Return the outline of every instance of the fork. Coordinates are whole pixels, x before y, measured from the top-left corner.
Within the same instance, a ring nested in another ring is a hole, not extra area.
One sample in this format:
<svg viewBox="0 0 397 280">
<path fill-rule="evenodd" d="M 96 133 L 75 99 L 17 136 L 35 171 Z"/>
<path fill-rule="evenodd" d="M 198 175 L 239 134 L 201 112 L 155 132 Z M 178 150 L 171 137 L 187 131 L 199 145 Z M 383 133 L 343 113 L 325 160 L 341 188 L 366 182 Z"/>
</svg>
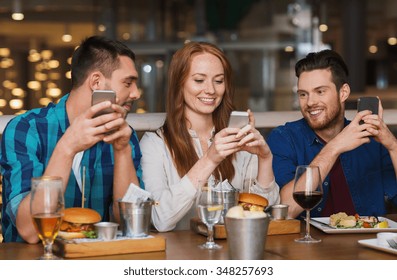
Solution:
<svg viewBox="0 0 397 280">
<path fill-rule="evenodd" d="M 392 239 L 387 239 L 389 240 L 386 240 L 390 247 L 394 249 L 397 249 L 397 242 Z"/>
</svg>

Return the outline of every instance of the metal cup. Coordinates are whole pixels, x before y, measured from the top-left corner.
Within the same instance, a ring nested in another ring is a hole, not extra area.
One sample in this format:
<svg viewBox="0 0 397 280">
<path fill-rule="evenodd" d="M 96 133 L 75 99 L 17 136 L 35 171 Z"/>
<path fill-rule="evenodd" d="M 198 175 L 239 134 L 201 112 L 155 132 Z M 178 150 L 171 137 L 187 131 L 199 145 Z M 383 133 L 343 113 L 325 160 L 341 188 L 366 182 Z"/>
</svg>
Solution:
<svg viewBox="0 0 397 280">
<path fill-rule="evenodd" d="M 237 205 L 238 204 L 239 192 L 239 191 L 235 189 L 236 190 L 222 190 L 223 198 L 223 206 L 222 215 L 220 221 L 219 220 L 218 224 L 224 224 L 225 222 L 225 218 L 226 214 L 230 208 Z"/>
<path fill-rule="evenodd" d="M 283 220 L 287 219 L 288 215 L 288 208 L 289 206 L 285 204 L 278 204 L 271 206 L 271 215 L 273 220 Z"/>
<path fill-rule="evenodd" d="M 226 226 L 228 250 L 230 259 L 239 260 L 237 259 L 247 260 L 263 259 L 267 234 L 269 223 L 269 216 L 258 218 L 236 218 L 226 217 L 225 226 Z"/>
<path fill-rule="evenodd" d="M 148 201 L 135 203 L 127 202 L 123 202 L 119 201 L 120 221 L 121 228 L 123 236 L 132 237 L 144 237 L 149 235 L 151 216 L 152 205 L 155 203 L 152 200 Z"/>
<path fill-rule="evenodd" d="M 117 230 L 119 225 L 117 223 L 109 222 L 101 222 L 94 224 L 95 227 L 97 232 L 98 238 L 105 240 L 111 240 L 116 238 L 117 234 Z"/>
</svg>

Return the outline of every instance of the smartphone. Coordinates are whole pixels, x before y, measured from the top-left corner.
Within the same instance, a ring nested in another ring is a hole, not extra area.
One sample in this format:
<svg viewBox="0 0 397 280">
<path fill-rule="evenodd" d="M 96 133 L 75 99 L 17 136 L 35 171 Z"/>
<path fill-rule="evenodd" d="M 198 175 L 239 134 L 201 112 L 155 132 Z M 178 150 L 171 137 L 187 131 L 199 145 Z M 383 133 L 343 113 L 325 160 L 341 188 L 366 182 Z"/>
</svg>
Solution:
<svg viewBox="0 0 397 280">
<path fill-rule="evenodd" d="M 249 117 L 248 112 L 244 111 L 232 111 L 229 120 L 228 127 L 239 128 L 241 128 L 249 124 Z"/>
<path fill-rule="evenodd" d="M 104 101 L 110 101 L 111 103 L 115 103 L 116 101 L 116 95 L 114 91 L 112 90 L 94 90 L 92 96 L 92 105 L 94 105 L 100 103 Z M 102 110 L 95 114 L 94 118 L 95 117 L 105 114 L 112 113 L 114 109 L 110 108 L 105 108 L 107 109 Z"/>
<path fill-rule="evenodd" d="M 360 97 L 357 102 L 357 111 L 359 112 L 365 110 L 369 110 L 373 113 L 371 114 L 378 114 L 379 103 L 379 99 L 376 97 Z M 360 120 L 360 124 L 362 124 L 365 122 L 361 121 Z"/>
</svg>

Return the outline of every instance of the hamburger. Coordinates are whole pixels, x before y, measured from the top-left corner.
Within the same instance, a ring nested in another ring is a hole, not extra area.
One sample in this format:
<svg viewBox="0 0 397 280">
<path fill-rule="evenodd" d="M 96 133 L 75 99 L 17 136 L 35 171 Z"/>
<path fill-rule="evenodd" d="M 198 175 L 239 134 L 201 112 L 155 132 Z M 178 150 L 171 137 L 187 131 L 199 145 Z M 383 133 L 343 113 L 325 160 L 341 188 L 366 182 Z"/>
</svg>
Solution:
<svg viewBox="0 0 397 280">
<path fill-rule="evenodd" d="M 239 199 L 238 204 L 243 207 L 244 211 L 259 211 L 263 212 L 268 205 L 268 201 L 266 198 L 256 194 L 252 193 L 240 193 L 239 195 Z"/>
<path fill-rule="evenodd" d="M 101 221 L 101 217 L 99 213 L 92 209 L 74 207 L 76 208 L 69 208 L 65 209 L 63 219 L 58 236 L 64 239 L 87 238 L 96 238 L 96 234 L 94 224 Z"/>
</svg>

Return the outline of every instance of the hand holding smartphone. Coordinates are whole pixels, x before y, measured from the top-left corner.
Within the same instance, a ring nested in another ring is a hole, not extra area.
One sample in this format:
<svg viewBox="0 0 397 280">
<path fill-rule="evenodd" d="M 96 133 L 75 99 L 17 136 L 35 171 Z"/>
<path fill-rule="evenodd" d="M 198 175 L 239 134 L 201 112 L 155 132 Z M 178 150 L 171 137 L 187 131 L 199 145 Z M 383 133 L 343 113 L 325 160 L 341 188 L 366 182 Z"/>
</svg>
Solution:
<svg viewBox="0 0 397 280">
<path fill-rule="evenodd" d="M 92 106 L 105 101 L 110 101 L 113 105 L 116 101 L 116 95 L 114 91 L 112 90 L 94 90 L 92 96 Z M 100 111 L 94 115 L 94 118 L 101 115 L 111 113 L 113 112 L 113 109 L 110 107 Z"/>
<path fill-rule="evenodd" d="M 360 97 L 357 102 L 357 110 L 358 112 L 366 110 L 370 110 L 372 113 L 373 114 L 378 114 L 379 104 L 379 99 L 376 97 Z M 360 123 L 361 124 L 365 123 L 361 120 Z"/>
<path fill-rule="evenodd" d="M 247 125 L 249 124 L 249 117 L 248 112 L 244 111 L 232 111 L 230 116 L 229 121 L 228 127 L 238 128 L 242 128 Z"/>
</svg>

